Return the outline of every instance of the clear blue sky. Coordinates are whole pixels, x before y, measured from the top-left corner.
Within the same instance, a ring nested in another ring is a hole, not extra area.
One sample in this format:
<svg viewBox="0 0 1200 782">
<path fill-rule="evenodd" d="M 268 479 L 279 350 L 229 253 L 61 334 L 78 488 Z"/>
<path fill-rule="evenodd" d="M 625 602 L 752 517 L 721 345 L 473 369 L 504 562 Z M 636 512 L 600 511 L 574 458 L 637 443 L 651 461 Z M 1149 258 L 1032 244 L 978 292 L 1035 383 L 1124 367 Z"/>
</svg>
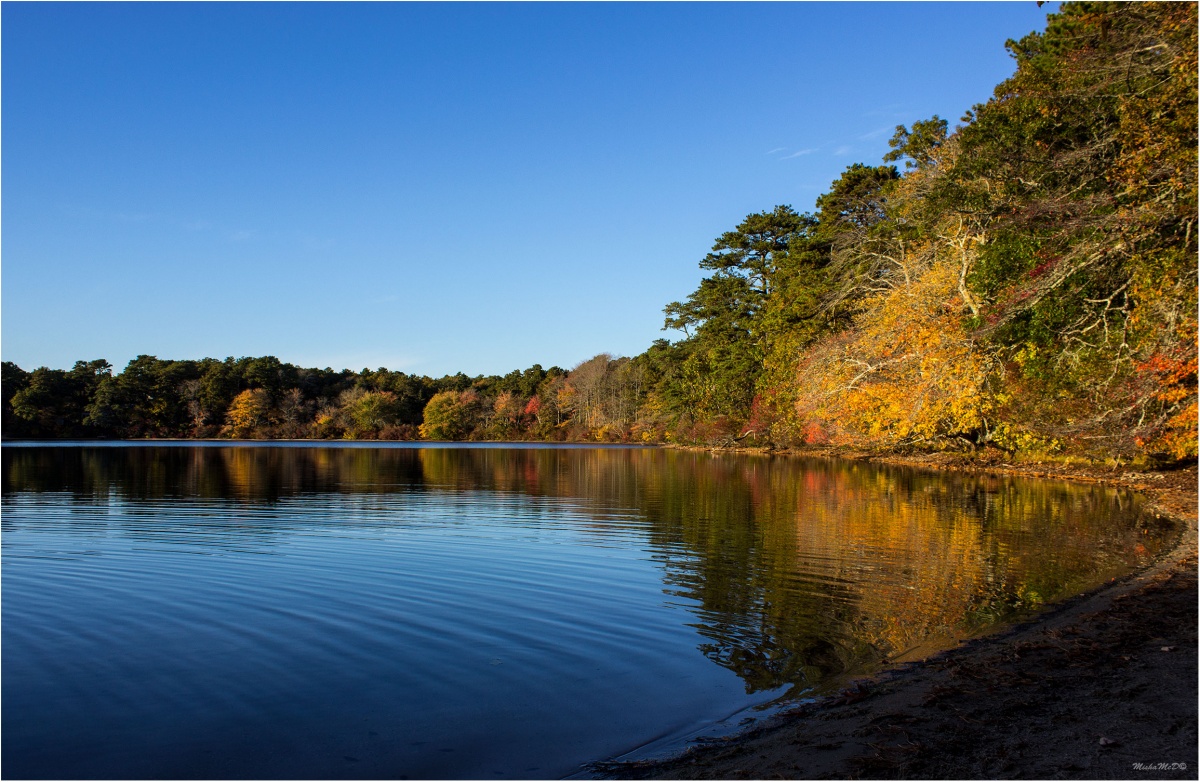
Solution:
<svg viewBox="0 0 1200 782">
<path fill-rule="evenodd" d="M 273 355 L 303 366 L 380 367 L 428 375 L 502 373 L 537 363 L 570 367 L 600 351 L 633 356 L 662 335 L 663 305 L 686 296 L 700 281 L 698 264 L 717 236 L 751 213 L 786 203 L 803 212 L 851 162 L 879 163 L 895 126 L 937 114 L 954 121 L 1014 70 L 1003 41 L 1043 27 L 1048 10 L 1031 1 L 1010 3 L 192 4 L 4 3 L 2 10 L 2 354 L 24 367 L 68 367 L 77 359 L 106 358 L 119 369 L 138 353 L 177 358 Z"/>
</svg>

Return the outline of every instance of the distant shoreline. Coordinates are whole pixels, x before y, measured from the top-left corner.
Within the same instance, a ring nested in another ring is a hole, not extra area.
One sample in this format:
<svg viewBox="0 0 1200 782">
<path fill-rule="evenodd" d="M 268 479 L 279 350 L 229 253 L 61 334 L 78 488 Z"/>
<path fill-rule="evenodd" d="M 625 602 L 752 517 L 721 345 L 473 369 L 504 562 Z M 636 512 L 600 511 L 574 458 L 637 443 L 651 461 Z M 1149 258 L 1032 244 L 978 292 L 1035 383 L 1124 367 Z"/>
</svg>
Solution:
<svg viewBox="0 0 1200 782">
<path fill-rule="evenodd" d="M 162 438 L 158 439 L 127 439 L 123 440 L 103 439 L 89 440 L 85 439 L 9 440 L 0 441 L 0 445 L 19 447 L 110 447 L 133 446 L 149 447 L 160 446 L 243 447 L 299 446 L 364 448 L 375 447 L 389 448 L 419 447 L 447 448 L 451 447 L 480 448 L 593 448 L 624 449 L 664 447 L 654 443 L 617 443 L 578 441 L 492 441 L 398 440 L 296 439 L 270 439 Z"/>
</svg>

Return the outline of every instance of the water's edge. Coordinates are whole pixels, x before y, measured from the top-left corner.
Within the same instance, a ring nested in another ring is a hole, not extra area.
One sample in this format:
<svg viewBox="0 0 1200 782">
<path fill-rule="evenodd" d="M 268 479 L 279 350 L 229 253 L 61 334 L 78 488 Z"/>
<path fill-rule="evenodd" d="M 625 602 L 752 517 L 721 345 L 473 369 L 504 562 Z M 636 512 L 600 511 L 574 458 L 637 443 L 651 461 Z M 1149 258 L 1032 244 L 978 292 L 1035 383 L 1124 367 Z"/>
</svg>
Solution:
<svg viewBox="0 0 1200 782">
<path fill-rule="evenodd" d="M 879 672 L 847 677 L 837 683 L 841 691 L 789 701 L 776 700 L 763 707 L 750 707 L 690 733 L 653 741 L 619 755 L 594 761 L 564 779 L 606 779 L 626 777 L 636 769 L 636 778 L 647 779 L 697 763 L 697 755 L 770 740 L 794 724 L 866 698 L 877 687 L 902 688 L 924 674 L 936 662 L 999 647 L 1062 621 L 1098 609 L 1141 588 L 1150 581 L 1186 569 L 1188 560 L 1195 558 L 1200 542 L 1198 536 L 1196 467 L 1190 468 L 1190 484 L 1180 497 L 1169 497 L 1178 487 L 1162 485 L 1172 473 L 1163 471 L 1121 472 L 1089 465 L 1063 469 L 1044 465 L 995 464 L 965 459 L 943 459 L 827 449 L 811 451 L 777 451 L 771 455 L 858 461 L 881 465 L 908 466 L 936 473 L 969 472 L 1024 478 L 1058 480 L 1079 485 L 1102 485 L 1133 491 L 1149 511 L 1171 524 L 1173 542 L 1145 566 L 1110 581 L 1057 600 L 1024 617 L 1005 624 L 985 628 L 946 647 L 892 663 Z M 755 449 L 666 446 L 679 449 L 754 454 Z M 770 748 L 776 753 L 801 752 L 790 748 L 792 738 L 783 738 Z M 761 709 L 765 712 L 751 720 L 733 721 L 736 716 Z M 723 778 L 709 767 L 704 778 Z M 677 778 L 700 778 L 689 774 L 671 774 Z M 984 744 L 988 736 L 978 738 Z"/>
</svg>

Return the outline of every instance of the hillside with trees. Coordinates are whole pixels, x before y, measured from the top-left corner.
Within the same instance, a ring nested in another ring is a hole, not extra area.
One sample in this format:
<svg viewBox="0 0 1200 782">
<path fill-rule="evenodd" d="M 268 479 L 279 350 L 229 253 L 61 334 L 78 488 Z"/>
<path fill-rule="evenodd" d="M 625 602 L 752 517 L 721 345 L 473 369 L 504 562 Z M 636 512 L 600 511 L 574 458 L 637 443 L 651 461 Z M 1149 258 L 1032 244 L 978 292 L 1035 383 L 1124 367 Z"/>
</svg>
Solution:
<svg viewBox="0 0 1200 782">
<path fill-rule="evenodd" d="M 665 328 L 680 332 L 632 358 L 598 355 L 567 371 L 538 365 L 502 376 L 428 378 L 380 369 L 360 372 L 305 369 L 269 357 L 174 362 L 141 355 L 117 374 L 104 360 L 78 362 L 71 371 L 3 365 L 3 430 L 5 438 L 148 437 L 561 440 L 801 447 L 827 444 L 889 449 L 1001 449 L 1007 452 L 1180 460 L 1197 455 L 1197 6 L 1193 3 L 1084 3 L 1065 3 L 1042 31 L 1008 43 L 1016 72 L 952 128 L 938 116 L 898 127 L 882 162 L 848 167 L 806 214 L 782 204 L 748 216 L 720 237 L 699 264 L 705 275 L 694 293 L 665 307 Z"/>
</svg>

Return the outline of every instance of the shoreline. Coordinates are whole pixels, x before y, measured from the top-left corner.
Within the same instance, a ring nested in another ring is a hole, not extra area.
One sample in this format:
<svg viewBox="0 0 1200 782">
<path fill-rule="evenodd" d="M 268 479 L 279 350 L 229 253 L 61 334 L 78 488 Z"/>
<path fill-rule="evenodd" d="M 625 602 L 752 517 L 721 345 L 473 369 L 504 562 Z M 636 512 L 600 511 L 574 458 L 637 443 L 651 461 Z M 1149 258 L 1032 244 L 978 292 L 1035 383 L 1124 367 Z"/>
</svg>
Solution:
<svg viewBox="0 0 1200 782">
<path fill-rule="evenodd" d="M 1179 526 L 1178 542 L 1146 568 L 1056 604 L 1019 623 L 960 643 L 955 647 L 853 682 L 840 692 L 782 712 L 741 733 L 696 744 L 671 758 L 637 761 L 602 761 L 590 765 L 593 778 L 638 779 L 831 779 L 954 778 L 1196 779 L 1199 755 L 1197 747 L 1197 467 L 1161 471 L 1083 465 L 987 463 L 958 454 L 902 455 L 816 449 L 799 451 L 757 451 L 767 455 L 830 457 L 952 472 L 979 472 L 1107 485 L 1138 491 L 1146 498 L 1147 510 Z M 683 448 L 687 450 L 752 453 L 758 449 Z"/>
</svg>

